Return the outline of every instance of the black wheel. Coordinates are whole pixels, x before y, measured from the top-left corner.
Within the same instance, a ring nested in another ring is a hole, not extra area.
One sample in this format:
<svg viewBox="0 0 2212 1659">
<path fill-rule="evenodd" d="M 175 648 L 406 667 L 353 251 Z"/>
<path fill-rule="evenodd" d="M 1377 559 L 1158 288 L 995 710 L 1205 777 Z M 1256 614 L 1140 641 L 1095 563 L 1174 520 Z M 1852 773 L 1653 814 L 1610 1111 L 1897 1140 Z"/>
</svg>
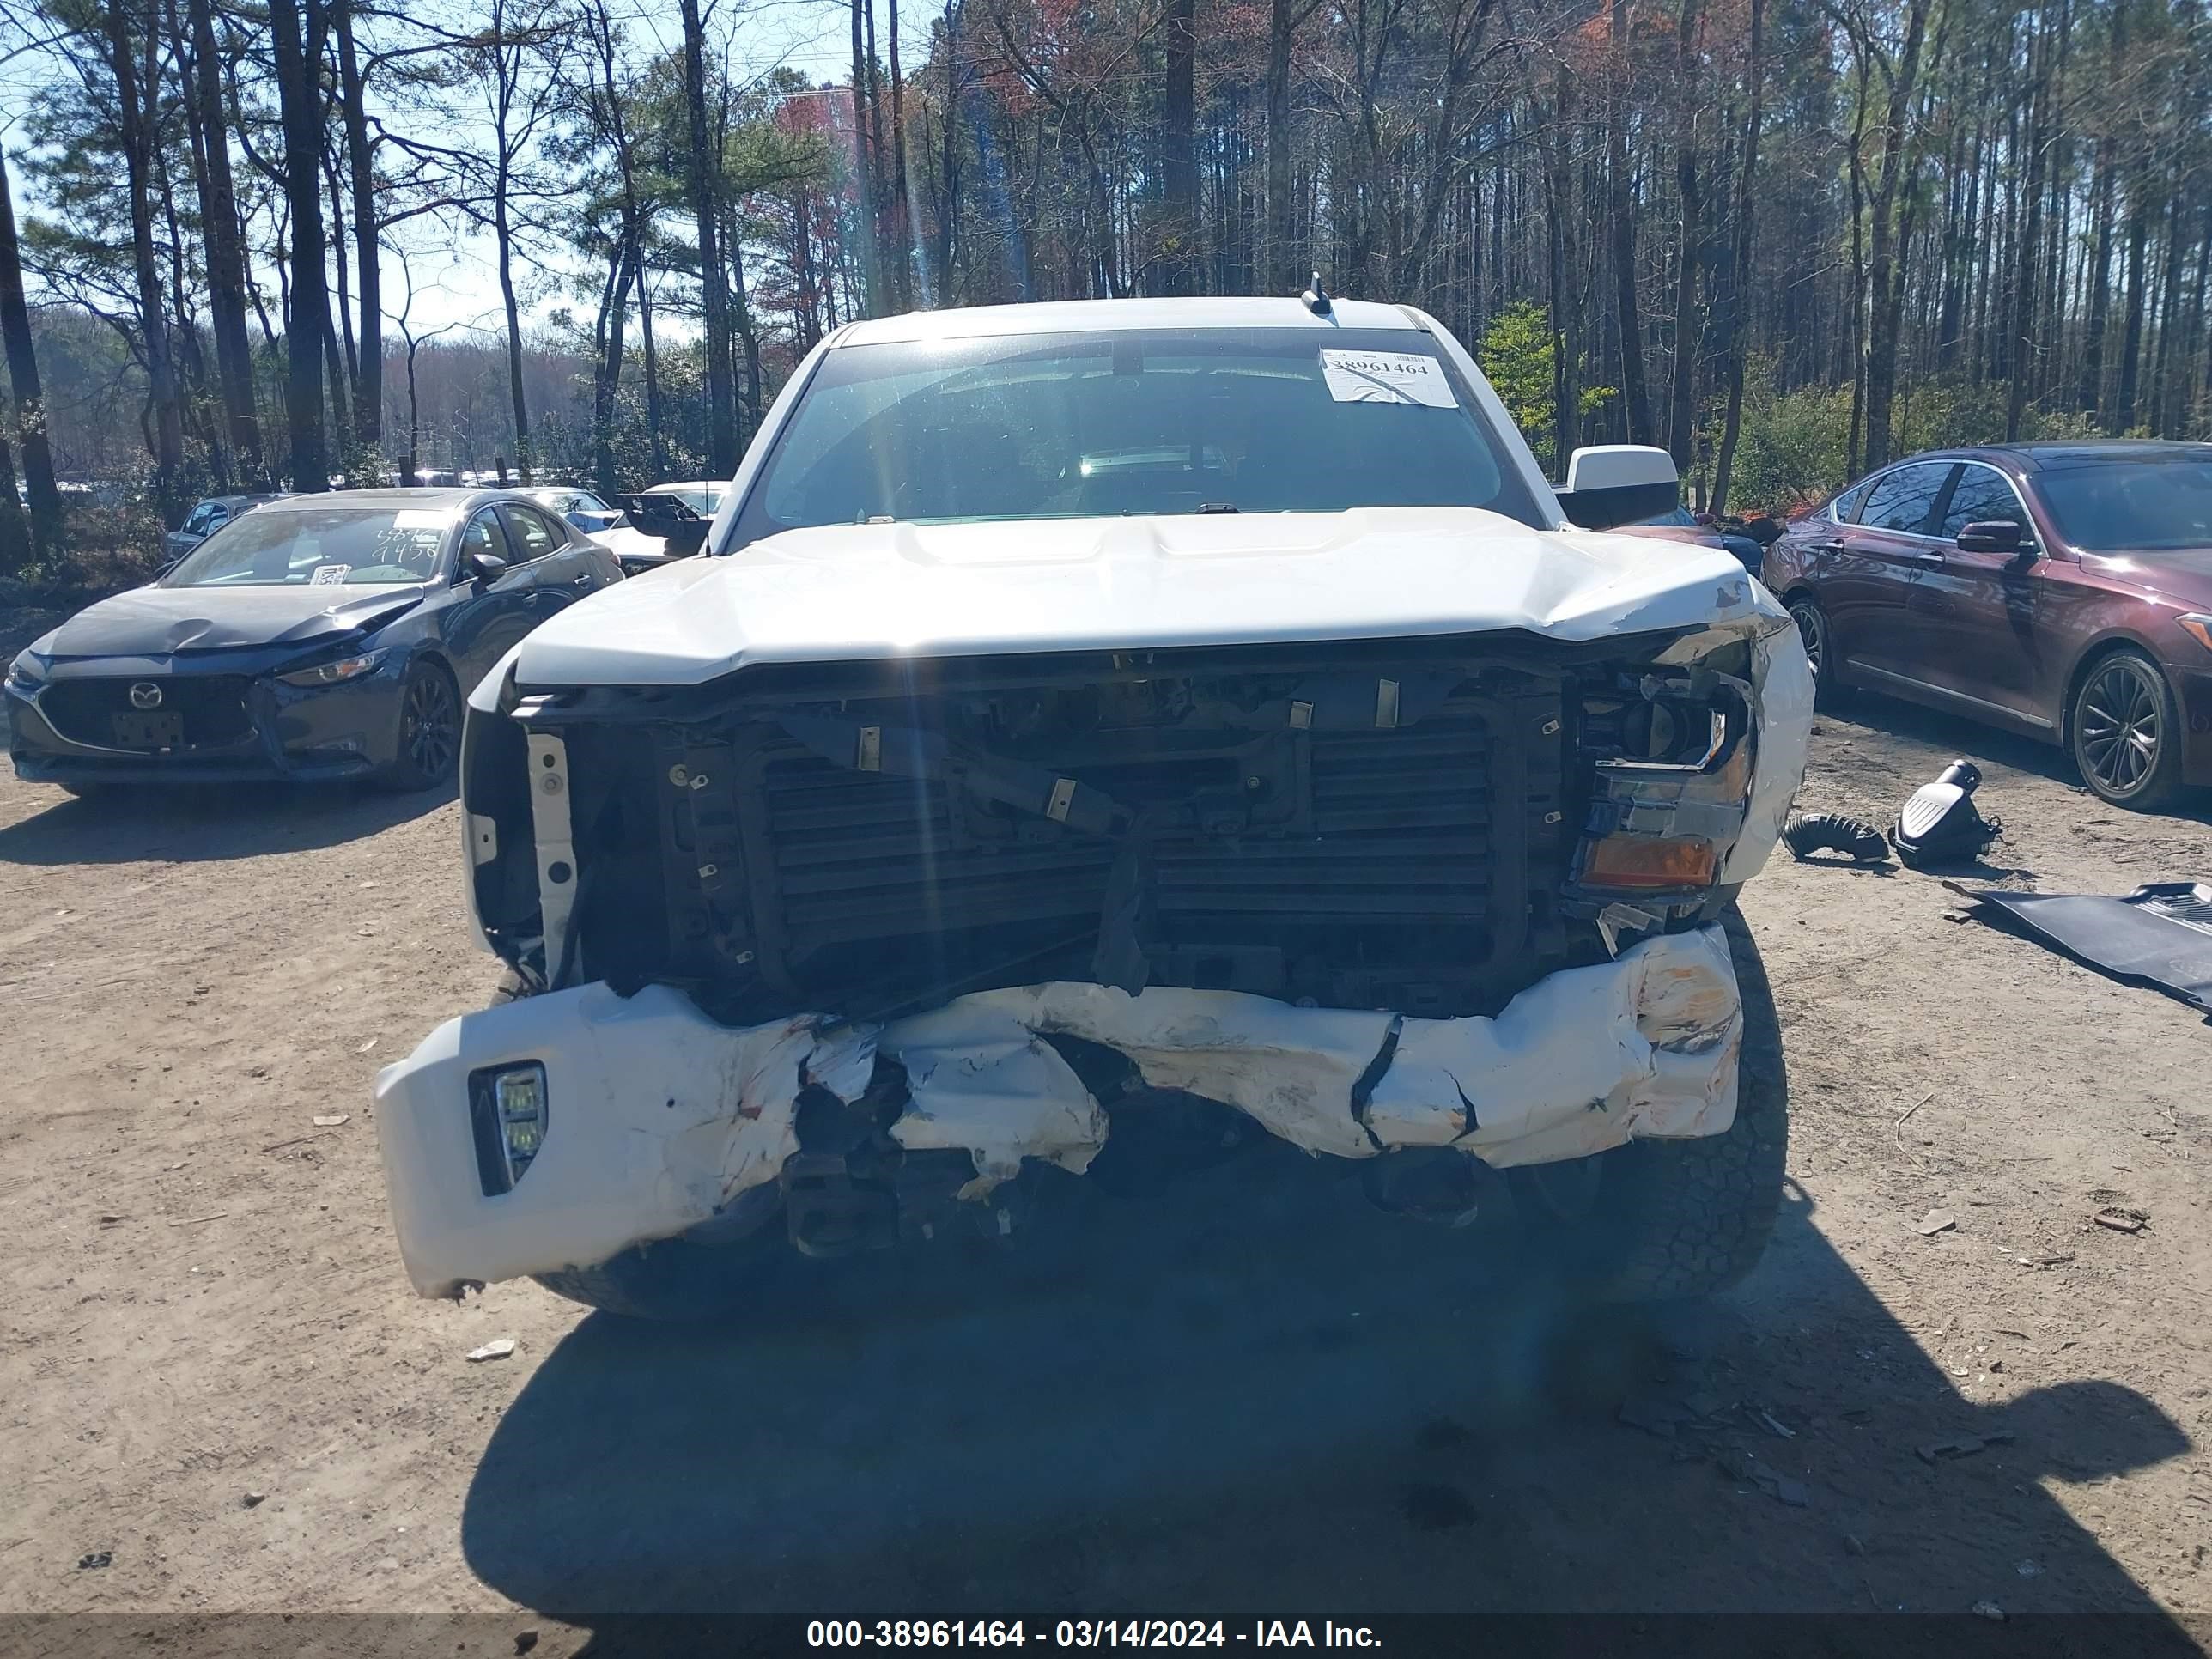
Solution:
<svg viewBox="0 0 2212 1659">
<path fill-rule="evenodd" d="M 1787 1087 L 1778 1019 L 1763 962 L 1740 912 L 1731 906 L 1723 919 L 1742 1001 L 1743 1027 L 1735 1121 L 1723 1134 L 1683 1140 L 1644 1139 L 1576 1164 L 1515 1173 L 1515 1194 L 1529 1223 L 1539 1261 L 1563 1267 L 1577 1292 L 1604 1302 L 1660 1302 L 1709 1295 L 1738 1282 L 1759 1263 L 1776 1224 L 1784 1189 L 1787 1140 Z"/>
<path fill-rule="evenodd" d="M 1787 609 L 1798 628 L 1814 678 L 1816 697 L 1824 707 L 1834 705 L 1843 690 L 1834 673 L 1832 628 L 1822 609 L 1810 595 L 1800 594 L 1790 601 Z"/>
<path fill-rule="evenodd" d="M 2179 789 L 2182 759 L 2179 710 L 2172 691 L 2154 663 L 2137 651 L 2123 648 L 2095 661 L 2083 676 L 2068 714 L 2070 748 L 2085 783 L 2104 800 L 2131 808 L 2148 809 L 2164 804 Z"/>
<path fill-rule="evenodd" d="M 380 780 L 394 791 L 416 792 L 444 787 L 453 776 L 459 751 L 461 720 L 459 694 L 450 674 L 435 662 L 419 661 L 410 669 L 401 691 L 396 757 Z"/>
</svg>

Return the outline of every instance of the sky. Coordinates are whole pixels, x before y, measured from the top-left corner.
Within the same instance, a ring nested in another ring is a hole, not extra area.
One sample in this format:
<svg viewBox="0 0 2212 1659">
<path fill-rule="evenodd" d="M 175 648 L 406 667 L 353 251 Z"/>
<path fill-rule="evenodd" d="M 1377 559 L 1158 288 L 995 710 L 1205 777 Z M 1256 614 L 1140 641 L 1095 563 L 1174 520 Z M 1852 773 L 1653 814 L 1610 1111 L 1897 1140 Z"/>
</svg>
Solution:
<svg viewBox="0 0 2212 1659">
<path fill-rule="evenodd" d="M 814 81 L 847 81 L 850 74 L 850 9 L 833 0 L 717 0 L 707 15 L 710 35 L 732 11 L 738 18 L 732 46 L 732 74 L 750 79 L 787 65 Z M 504 330 L 493 245 L 486 234 L 461 234 L 425 223 L 408 234 L 407 272 L 418 289 L 408 321 L 418 334 L 442 327 L 495 335 Z M 638 52 L 681 49 L 681 21 L 673 0 L 641 0 L 627 27 Z M 910 69 L 927 46 L 931 27 L 943 9 L 943 0 L 904 0 L 901 7 L 902 64 Z M 577 304 L 550 272 L 539 274 L 525 296 L 526 324 L 542 322 L 559 306 Z M 399 305 L 405 278 L 388 255 L 385 277 L 388 307 Z M 881 4 L 878 5 L 878 50 L 885 49 Z"/>
<path fill-rule="evenodd" d="M 405 264 L 388 250 L 383 264 L 386 307 L 396 313 L 411 282 L 415 294 L 407 313 L 409 326 L 420 337 L 441 329 L 494 337 L 504 328 L 493 247 L 489 235 L 422 218 L 395 228 L 391 240 L 405 252 Z M 706 0 L 709 36 L 720 34 L 734 16 L 731 55 L 732 74 L 749 79 L 788 65 L 814 81 L 848 79 L 850 69 L 850 10 L 837 0 Z M 55 76 L 71 73 L 57 58 L 27 42 L 20 28 L 0 31 L 0 144 L 14 154 L 22 146 L 20 122 Z M 623 24 L 640 55 L 681 48 L 681 21 L 674 0 L 636 0 Z M 576 303 L 561 280 L 565 272 L 518 264 L 526 325 L 543 323 L 557 307 Z M 902 61 L 911 65 L 924 51 L 944 0 L 910 0 L 902 6 Z M 27 188 L 20 167 L 11 167 L 18 216 L 39 212 L 43 205 Z M 18 11 L 0 0 L 0 21 L 35 27 L 35 13 Z M 277 288 L 275 271 L 260 272 L 266 292 Z M 878 46 L 884 46 L 879 5 Z"/>
</svg>

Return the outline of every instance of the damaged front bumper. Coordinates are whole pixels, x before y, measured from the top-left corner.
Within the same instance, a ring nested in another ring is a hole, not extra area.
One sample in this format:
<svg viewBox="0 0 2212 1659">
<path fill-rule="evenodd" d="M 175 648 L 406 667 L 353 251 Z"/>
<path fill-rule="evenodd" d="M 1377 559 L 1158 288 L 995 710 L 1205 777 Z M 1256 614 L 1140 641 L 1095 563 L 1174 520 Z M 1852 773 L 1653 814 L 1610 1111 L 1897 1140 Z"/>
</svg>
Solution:
<svg viewBox="0 0 2212 1659">
<path fill-rule="evenodd" d="M 1114 1115 L 1069 1062 L 1070 1045 L 1097 1045 L 1133 1064 L 1146 1087 L 1225 1103 L 1306 1152 L 1358 1159 L 1409 1148 L 1451 1148 L 1500 1168 L 1601 1153 L 1635 1139 L 1717 1135 L 1733 1123 L 1743 1016 L 1723 930 L 1714 925 L 1644 939 L 1608 963 L 1556 971 L 1514 997 L 1496 1016 L 1441 1018 L 1310 1008 L 1236 992 L 1153 988 L 1135 995 L 1092 983 L 1060 982 L 964 995 L 925 1013 L 873 1026 L 809 1013 L 740 1029 L 717 1024 L 679 991 L 652 985 L 625 999 L 599 982 L 449 1020 L 377 1080 L 377 1124 L 398 1242 L 412 1283 L 423 1296 L 453 1296 L 462 1285 L 595 1265 L 632 1246 L 685 1233 L 726 1216 L 741 1196 L 785 1181 L 801 1149 L 803 1113 L 887 1097 L 888 1139 L 908 1154 L 959 1152 L 974 1169 L 957 1196 L 981 1206 L 1030 1158 L 1080 1174 L 1107 1143 Z M 496 1079 L 519 1071 L 538 1078 L 538 1115 L 521 1168 L 500 1152 Z"/>
</svg>

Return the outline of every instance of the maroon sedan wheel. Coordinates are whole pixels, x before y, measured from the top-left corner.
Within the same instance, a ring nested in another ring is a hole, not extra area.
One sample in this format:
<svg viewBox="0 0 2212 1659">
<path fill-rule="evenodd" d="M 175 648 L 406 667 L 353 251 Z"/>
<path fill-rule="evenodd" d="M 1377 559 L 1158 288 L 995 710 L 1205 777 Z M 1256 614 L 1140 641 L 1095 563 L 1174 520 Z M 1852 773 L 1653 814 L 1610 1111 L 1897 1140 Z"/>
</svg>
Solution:
<svg viewBox="0 0 2212 1659">
<path fill-rule="evenodd" d="M 2070 717 L 2071 748 L 2085 783 L 2102 799 L 2123 805 L 2144 809 L 2163 803 L 2178 789 L 2181 759 L 2178 710 L 2172 691 L 2154 664 L 2137 653 L 2123 649 L 2100 660 L 2087 672 L 2076 694 Z"/>
</svg>

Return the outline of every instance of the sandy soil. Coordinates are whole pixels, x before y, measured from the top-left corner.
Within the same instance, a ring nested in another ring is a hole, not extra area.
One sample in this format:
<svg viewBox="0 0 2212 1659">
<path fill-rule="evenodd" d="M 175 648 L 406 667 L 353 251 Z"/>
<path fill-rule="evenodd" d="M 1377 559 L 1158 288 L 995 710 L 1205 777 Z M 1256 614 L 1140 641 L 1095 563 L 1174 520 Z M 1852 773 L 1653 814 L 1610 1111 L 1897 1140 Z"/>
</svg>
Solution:
<svg viewBox="0 0 2212 1659">
<path fill-rule="evenodd" d="M 451 1306 L 410 1297 L 386 1225 L 368 1094 L 373 1073 L 495 982 L 464 921 L 452 804 L 249 789 L 94 806 L 0 781 L 0 1016 L 9 1095 L 0 1124 L 0 1611 L 486 1611 L 573 1646 L 597 1615 L 664 1608 L 1309 1615 L 1443 1609 L 2212 1611 L 2211 1233 L 2212 1030 L 2187 1009 L 1970 921 L 1934 878 L 1776 864 L 1745 899 L 1780 995 L 1795 1099 L 1790 1202 L 1766 1263 L 1696 1330 L 1562 1323 L 1483 1265 L 1496 1242 L 1386 1220 L 1340 1178 L 1196 1183 L 1087 1216 L 1081 1255 L 978 1265 L 942 1258 L 861 1264 L 824 1304 L 723 1334 L 639 1330 L 514 1284 Z M 1802 804 L 1881 818 L 1955 752 L 1984 764 L 1984 804 L 2008 825 L 1984 876 L 2063 891 L 2212 874 L 2207 819 L 2115 812 L 2073 786 L 2055 753 L 1872 700 L 1824 720 Z M 2106 1205 L 2149 1215 L 2132 1236 L 2090 1224 Z M 463 1355 L 495 1336 L 520 1343 L 511 1359 L 472 1365 Z M 1982 1449 L 1929 1462 L 1920 1449 L 1969 1435 Z"/>
</svg>

